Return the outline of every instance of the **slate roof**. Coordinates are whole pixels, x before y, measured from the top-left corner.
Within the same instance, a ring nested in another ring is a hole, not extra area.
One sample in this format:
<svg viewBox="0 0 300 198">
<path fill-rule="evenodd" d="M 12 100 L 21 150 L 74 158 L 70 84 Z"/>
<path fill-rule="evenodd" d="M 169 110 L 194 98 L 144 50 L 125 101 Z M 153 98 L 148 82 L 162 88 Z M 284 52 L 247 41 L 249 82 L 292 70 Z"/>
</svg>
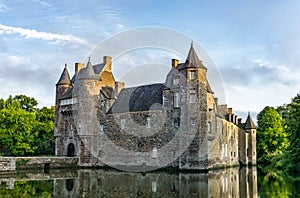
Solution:
<svg viewBox="0 0 300 198">
<path fill-rule="evenodd" d="M 245 124 L 244 128 L 247 129 L 256 129 L 256 127 L 251 117 L 250 113 L 248 113 L 248 116 L 246 121 Z"/>
<path fill-rule="evenodd" d="M 113 98 L 113 94 L 114 96 L 113 91 L 114 91 L 112 87 L 103 87 L 101 91 L 105 96 L 107 98 Z"/>
<path fill-rule="evenodd" d="M 105 65 L 105 63 L 100 63 L 102 64 L 93 65 L 93 69 L 95 74 L 100 74 L 100 73 L 103 69 Z"/>
<path fill-rule="evenodd" d="M 58 82 L 57 81 L 57 85 L 71 85 L 71 82 L 69 74 L 66 63 L 65 66 L 65 67 L 62 73 Z"/>
<path fill-rule="evenodd" d="M 110 113 L 119 113 L 132 112 L 154 110 L 158 110 L 162 109 L 162 100 L 163 90 L 167 89 L 167 87 L 163 84 L 150 84 L 152 85 L 147 85 L 136 87 L 126 88 L 122 89 L 115 102 L 109 112 Z"/>
</svg>

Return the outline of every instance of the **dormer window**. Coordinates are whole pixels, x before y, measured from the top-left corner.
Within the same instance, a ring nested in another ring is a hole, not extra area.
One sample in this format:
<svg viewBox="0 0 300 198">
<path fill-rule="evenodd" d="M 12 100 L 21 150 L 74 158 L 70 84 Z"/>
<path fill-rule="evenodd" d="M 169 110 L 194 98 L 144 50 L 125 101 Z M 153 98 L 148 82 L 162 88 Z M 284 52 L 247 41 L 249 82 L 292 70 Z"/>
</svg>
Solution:
<svg viewBox="0 0 300 198">
<path fill-rule="evenodd" d="M 197 74 L 195 70 L 191 70 L 193 71 L 190 71 L 190 78 L 191 80 L 195 80 L 197 78 Z"/>
</svg>

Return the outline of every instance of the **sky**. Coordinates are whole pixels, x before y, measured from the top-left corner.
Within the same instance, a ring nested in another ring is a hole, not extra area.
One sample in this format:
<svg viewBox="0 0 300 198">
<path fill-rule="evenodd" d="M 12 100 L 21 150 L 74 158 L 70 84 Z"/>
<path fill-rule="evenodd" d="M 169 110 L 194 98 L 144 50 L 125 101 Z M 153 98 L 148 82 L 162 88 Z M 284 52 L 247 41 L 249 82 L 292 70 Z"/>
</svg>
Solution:
<svg viewBox="0 0 300 198">
<path fill-rule="evenodd" d="M 267 105 L 275 107 L 289 102 L 300 90 L 300 28 L 299 24 L 300 12 L 300 1 L 294 0 L 285 1 L 281 0 L 273 1 L 244 0 L 236 1 L 209 1 L 191 0 L 187 1 L 173 0 L 160 1 L 156 0 L 88 0 L 84 1 L 64 0 L 0 0 L 0 81 L 1 85 L 0 98 L 6 98 L 10 95 L 24 94 L 36 98 L 41 106 L 50 106 L 55 104 L 55 87 L 66 62 L 70 72 L 73 76 L 75 62 L 81 62 L 85 63 L 89 54 L 104 41 L 123 32 L 138 28 L 151 27 L 167 28 L 185 34 L 204 49 L 216 66 L 223 81 L 225 101 L 240 117 L 245 117 L 249 110 L 254 117 Z M 127 52 L 113 62 L 113 71 L 116 75 L 116 79 L 128 81 L 127 85 L 132 86 L 143 82 L 154 82 L 163 80 L 170 66 L 170 61 L 176 54 L 160 49 L 148 49 L 144 49 Z M 188 53 L 190 41 L 185 44 L 186 51 L 175 57 L 184 62 L 184 56 Z M 130 73 L 148 73 L 147 78 L 138 78 L 139 75 L 126 75 Z M 156 63 L 151 72 L 151 63 Z M 100 57 L 111 54 L 99 54 Z M 137 76 L 136 81 L 131 76 Z"/>
</svg>

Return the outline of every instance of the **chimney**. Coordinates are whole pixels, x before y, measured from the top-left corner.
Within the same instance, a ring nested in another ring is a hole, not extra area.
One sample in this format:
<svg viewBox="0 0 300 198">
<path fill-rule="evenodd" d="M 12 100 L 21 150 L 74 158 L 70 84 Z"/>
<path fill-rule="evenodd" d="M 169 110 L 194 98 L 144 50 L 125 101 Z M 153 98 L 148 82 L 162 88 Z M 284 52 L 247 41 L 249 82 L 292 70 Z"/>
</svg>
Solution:
<svg viewBox="0 0 300 198">
<path fill-rule="evenodd" d="M 77 75 L 80 71 L 83 67 L 84 69 L 84 64 L 82 63 L 77 63 L 79 62 L 75 63 L 75 75 Z"/>
<path fill-rule="evenodd" d="M 112 62 L 112 57 L 108 56 L 103 56 L 103 63 L 107 64 L 111 64 Z"/>
<path fill-rule="evenodd" d="M 228 108 L 228 110 L 227 108 L 228 114 L 232 114 L 233 113 L 233 109 L 232 108 Z"/>
<path fill-rule="evenodd" d="M 173 60 L 172 58 L 172 68 L 176 68 L 178 66 L 179 62 L 179 60 L 174 58 Z"/>
<path fill-rule="evenodd" d="M 105 70 L 108 72 L 112 72 L 112 57 L 108 56 L 103 56 L 103 63 L 106 65 Z"/>
<path fill-rule="evenodd" d="M 238 124 L 238 118 L 236 114 L 234 117 L 234 123 L 237 124 Z"/>
<path fill-rule="evenodd" d="M 218 98 L 214 98 L 216 106 L 218 106 Z"/>
<path fill-rule="evenodd" d="M 242 118 L 238 118 L 238 124 L 241 124 L 242 122 Z"/>
<path fill-rule="evenodd" d="M 115 82 L 115 97 L 119 96 L 118 95 L 125 86 L 125 83 L 121 82 Z"/>
</svg>

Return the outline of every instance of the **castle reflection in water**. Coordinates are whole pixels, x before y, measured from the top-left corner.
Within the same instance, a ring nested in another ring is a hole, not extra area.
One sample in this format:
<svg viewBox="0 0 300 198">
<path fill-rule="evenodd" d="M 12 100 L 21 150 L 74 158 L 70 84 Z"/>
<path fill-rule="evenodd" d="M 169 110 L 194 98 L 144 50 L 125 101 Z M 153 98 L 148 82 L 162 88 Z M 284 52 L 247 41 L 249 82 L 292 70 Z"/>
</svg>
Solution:
<svg viewBox="0 0 300 198">
<path fill-rule="evenodd" d="M 54 197 L 207 197 L 211 198 L 224 197 L 257 197 L 257 174 L 256 167 L 250 168 L 234 168 L 210 171 L 207 173 L 180 173 L 158 172 L 142 174 L 138 173 L 120 172 L 112 170 L 96 170 L 86 169 L 75 171 L 50 171 L 50 173 L 26 173 L 26 177 L 21 178 L 15 177 L 0 176 L 0 181 L 6 183 L 6 189 L 13 190 L 18 181 L 35 181 L 51 180 L 48 185 L 53 185 L 52 192 L 48 192 Z"/>
</svg>

